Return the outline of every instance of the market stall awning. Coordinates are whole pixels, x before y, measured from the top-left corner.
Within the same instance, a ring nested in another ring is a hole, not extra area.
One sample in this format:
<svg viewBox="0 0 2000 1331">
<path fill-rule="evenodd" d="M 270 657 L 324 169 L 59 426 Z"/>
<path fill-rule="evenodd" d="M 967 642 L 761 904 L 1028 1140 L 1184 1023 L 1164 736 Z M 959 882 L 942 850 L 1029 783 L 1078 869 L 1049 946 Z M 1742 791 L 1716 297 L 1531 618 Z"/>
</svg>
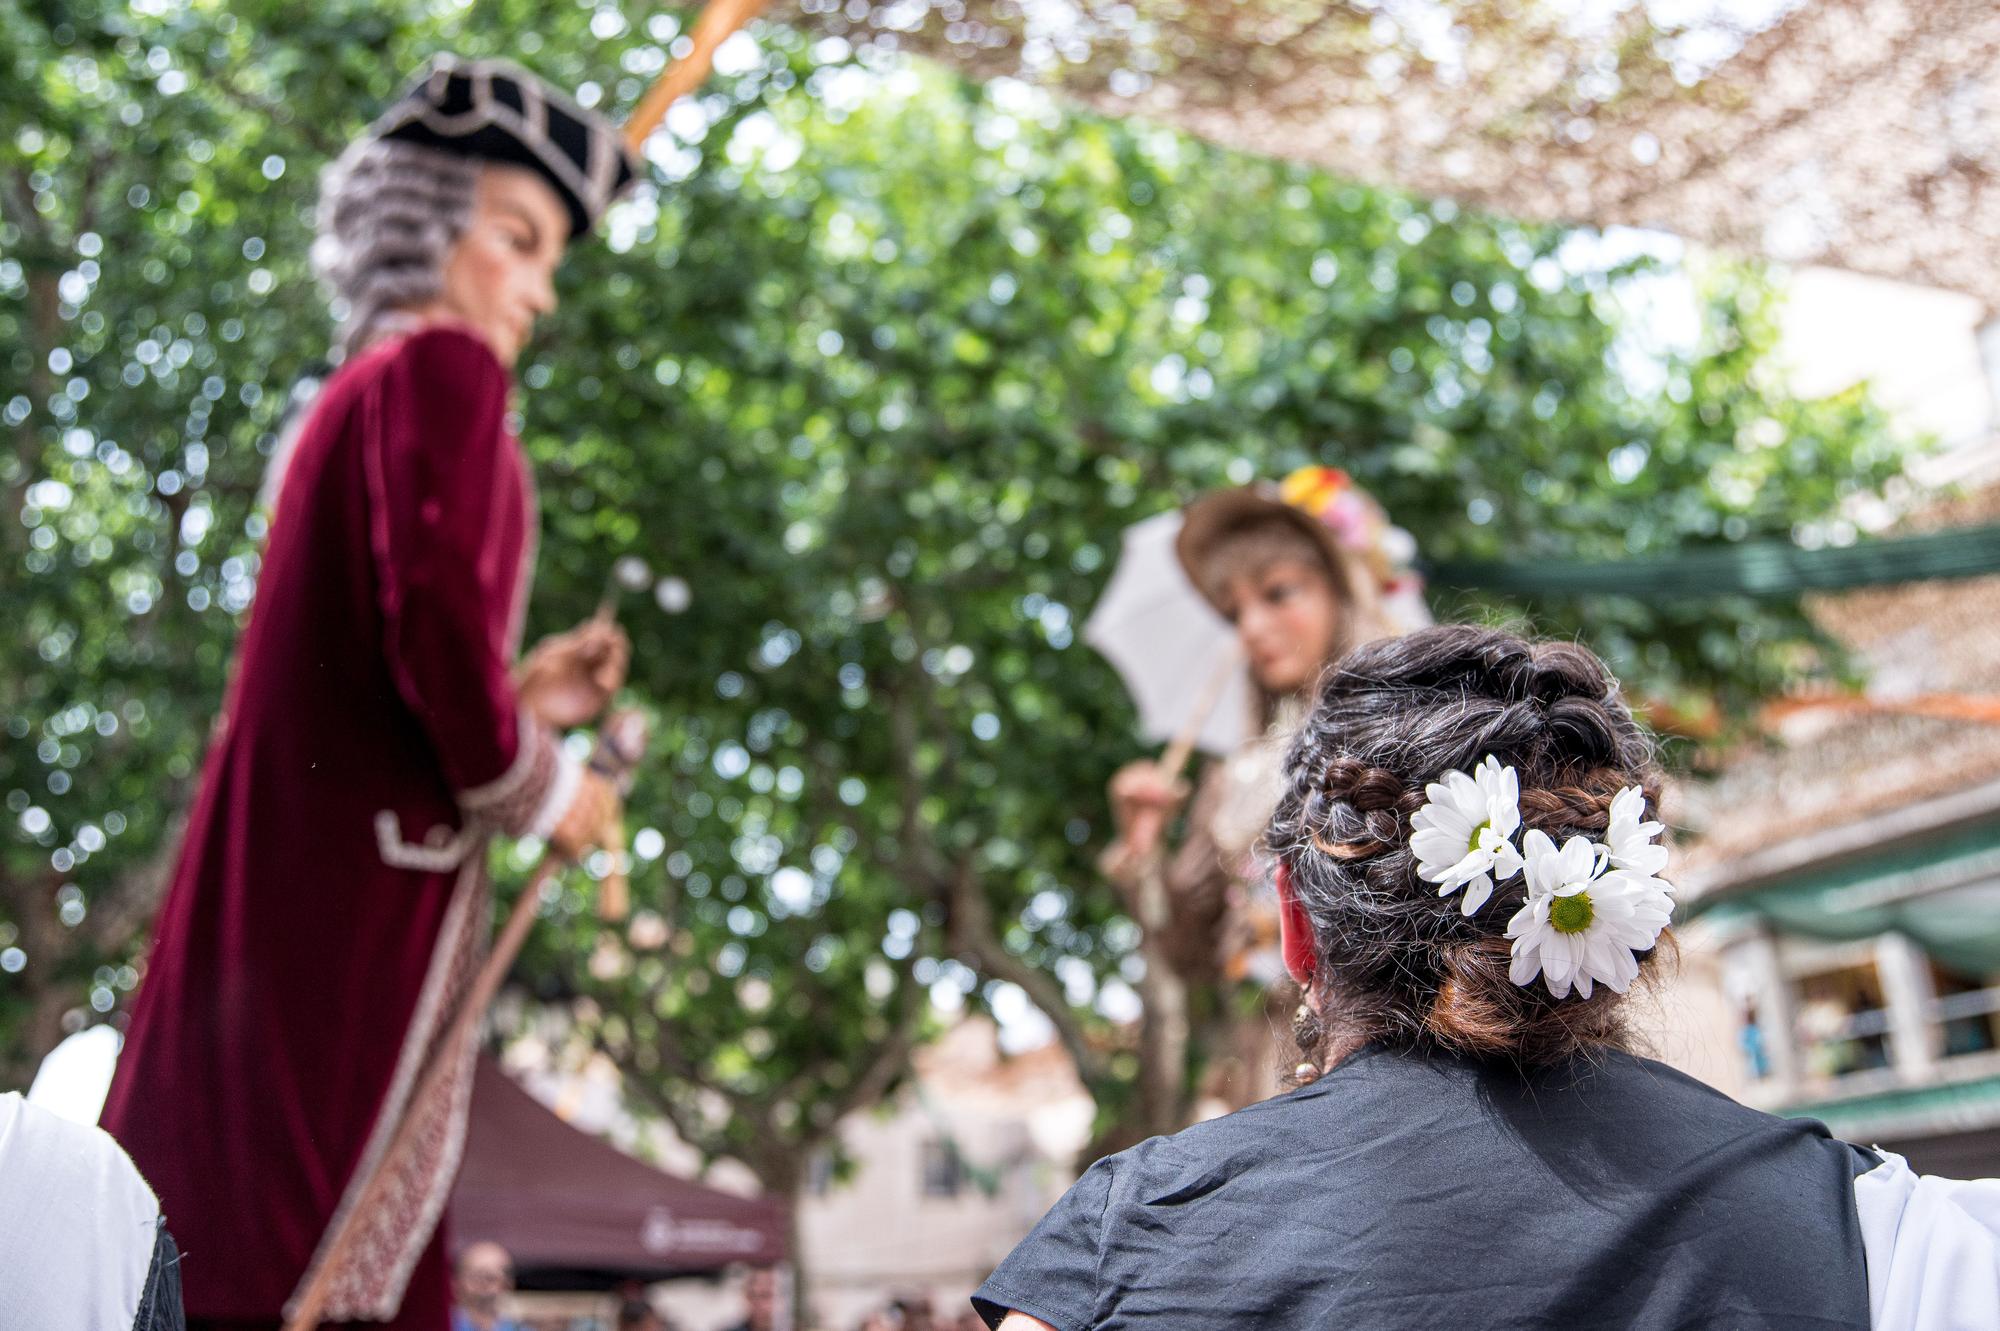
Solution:
<svg viewBox="0 0 2000 1331">
<path fill-rule="evenodd" d="M 786 1218 L 778 1202 L 738 1196 L 667 1174 L 566 1123 L 512 1081 L 491 1060 L 482 1058 L 477 1069 L 465 1157 L 450 1209 L 451 1232 L 457 1244 L 490 1239 L 509 1249 L 524 1288 L 596 1287 L 618 1278 L 654 1279 L 718 1271 L 738 1262 L 765 1266 L 786 1259 Z"/>
<path fill-rule="evenodd" d="M 1657 227 L 1697 240 L 1795 262 L 1818 262 L 2000 300 L 2000 10 L 1988 0 L 1720 0 L 1672 7 L 1676 22 L 1655 20 L 1667 8 L 1640 0 L 1348 0 L 1344 3 L 1261 0 L 793 0 L 774 14 L 851 40 L 921 52 L 983 77 L 1018 76 L 1108 113 L 1152 118 L 1245 151 L 1307 160 L 1353 176 L 1528 219 Z"/>
</svg>

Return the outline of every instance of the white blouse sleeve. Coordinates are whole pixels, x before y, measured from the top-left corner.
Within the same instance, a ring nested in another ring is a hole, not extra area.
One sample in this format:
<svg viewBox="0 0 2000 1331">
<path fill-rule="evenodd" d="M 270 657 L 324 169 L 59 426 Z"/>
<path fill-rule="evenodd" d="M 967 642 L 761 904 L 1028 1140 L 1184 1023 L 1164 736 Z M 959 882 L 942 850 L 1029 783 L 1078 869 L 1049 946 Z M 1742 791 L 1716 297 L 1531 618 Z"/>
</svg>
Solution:
<svg viewBox="0 0 2000 1331">
<path fill-rule="evenodd" d="M 144 1290 L 157 1238 L 160 1209 L 153 1193 L 115 1140 L 97 1128 L 69 1122 L 11 1093 L 0 1096 L 0 1327 L 58 1331 L 96 1331 L 132 1327 Z"/>
<path fill-rule="evenodd" d="M 1880 1151 L 1883 1163 L 1855 1180 L 1855 1193 L 1867 1263 L 1872 1327 L 1880 1331 L 2000 1331 L 2000 1179 L 1962 1181 L 1914 1174 L 1900 1155 Z"/>
</svg>

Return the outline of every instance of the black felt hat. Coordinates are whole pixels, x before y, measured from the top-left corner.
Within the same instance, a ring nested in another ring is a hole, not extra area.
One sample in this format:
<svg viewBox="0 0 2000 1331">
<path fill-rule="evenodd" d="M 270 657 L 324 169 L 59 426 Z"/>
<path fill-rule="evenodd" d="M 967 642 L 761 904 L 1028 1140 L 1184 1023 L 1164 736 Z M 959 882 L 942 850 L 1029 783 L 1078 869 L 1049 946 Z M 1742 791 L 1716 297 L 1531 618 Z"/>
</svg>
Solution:
<svg viewBox="0 0 2000 1331">
<path fill-rule="evenodd" d="M 537 76 L 508 61 L 496 59 L 466 60 L 440 53 L 369 130 L 370 138 L 409 142 L 468 157 L 523 166 L 540 172 L 561 196 L 570 214 L 572 239 L 588 231 L 619 193 L 636 178 L 637 166 L 617 129 L 602 117 L 585 110 Z"/>
</svg>

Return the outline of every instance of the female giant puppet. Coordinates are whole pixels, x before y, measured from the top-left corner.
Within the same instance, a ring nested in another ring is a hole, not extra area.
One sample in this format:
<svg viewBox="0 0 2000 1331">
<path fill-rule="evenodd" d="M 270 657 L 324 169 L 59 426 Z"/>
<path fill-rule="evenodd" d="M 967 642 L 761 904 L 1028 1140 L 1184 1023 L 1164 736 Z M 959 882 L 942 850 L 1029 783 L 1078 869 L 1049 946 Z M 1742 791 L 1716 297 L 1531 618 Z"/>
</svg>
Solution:
<svg viewBox="0 0 2000 1331">
<path fill-rule="evenodd" d="M 1185 572 L 1201 595 L 1234 626 L 1250 680 L 1255 713 L 1252 738 L 1202 772 L 1185 821 L 1185 838 L 1168 853 L 1163 868 L 1171 934 L 1164 951 L 1185 981 L 1200 988 L 1231 987 L 1244 980 L 1262 989 L 1281 979 L 1277 901 L 1257 842 L 1282 792 L 1282 757 L 1323 669 L 1355 646 L 1429 623 L 1420 579 L 1410 568 L 1415 542 L 1391 523 L 1377 502 L 1338 468 L 1316 466 L 1299 469 L 1277 486 L 1268 483 L 1209 492 L 1187 506 L 1175 549 Z M 1212 1017 L 1202 1038 L 1208 1053 L 1205 1109 L 1241 1107 L 1279 1090 L 1278 1041 L 1283 991 L 1266 988 L 1264 1006 L 1243 1018 L 1233 1000 Z M 1138 761 L 1114 776 L 1109 795 L 1119 836 L 1102 861 L 1110 875 L 1130 892 L 1187 791 L 1152 761 Z"/>
<path fill-rule="evenodd" d="M 269 1326 L 326 1255 L 328 1236 L 403 1117 L 419 1128 L 420 1149 L 402 1153 L 335 1276 L 328 1316 L 443 1330 L 449 1310 L 441 1215 L 462 1147 L 474 1049 L 442 1047 L 447 1019 L 483 952 L 489 920 L 481 851 L 490 833 L 537 833 L 574 855 L 613 814 L 613 790 L 560 751 L 557 732 L 592 718 L 623 679 L 626 645 L 614 627 L 595 623 L 546 641 L 514 667 L 535 544 L 536 503 L 529 473 L 509 425 L 510 366 L 537 318 L 553 308 L 552 274 L 565 246 L 589 228 L 634 173 L 613 129 L 515 66 L 440 58 L 327 174 L 317 261 L 336 298 L 341 363 L 317 397 L 285 460 L 254 614 L 244 636 L 103 1120 L 155 1186 L 184 1255 L 186 1306 L 194 1325 Z M 424 1103 L 412 1103 L 420 1069 L 435 1059 L 454 1068 Z"/>
</svg>

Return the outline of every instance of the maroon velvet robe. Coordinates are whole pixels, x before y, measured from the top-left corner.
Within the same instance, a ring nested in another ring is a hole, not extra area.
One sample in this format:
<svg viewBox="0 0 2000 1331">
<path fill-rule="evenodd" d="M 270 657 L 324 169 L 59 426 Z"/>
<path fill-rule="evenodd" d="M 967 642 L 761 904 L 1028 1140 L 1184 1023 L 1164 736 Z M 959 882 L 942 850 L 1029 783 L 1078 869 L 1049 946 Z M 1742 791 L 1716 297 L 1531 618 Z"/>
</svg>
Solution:
<svg viewBox="0 0 2000 1331">
<path fill-rule="evenodd" d="M 518 714 L 512 681 L 536 525 L 531 478 L 506 424 L 509 376 L 483 342 L 458 329 L 435 327 L 373 346 L 330 377 L 304 424 L 282 483 L 257 593 L 103 1118 L 154 1187 L 184 1255 L 185 1303 L 191 1318 L 274 1320 L 317 1262 L 333 1218 L 350 1204 L 359 1164 L 378 1155 L 399 1111 L 419 1117 L 424 1138 L 341 1272 L 328 1318 L 385 1318 L 410 1329 L 447 1326 L 448 1282 L 438 1222 L 462 1144 L 473 1049 L 436 1050 L 441 1027 L 485 949 L 489 920 L 482 868 L 484 835 L 546 824 L 571 771 L 546 730 Z M 447 1057 L 463 1072 L 431 1104 L 407 1105 L 422 1062 Z"/>
</svg>

